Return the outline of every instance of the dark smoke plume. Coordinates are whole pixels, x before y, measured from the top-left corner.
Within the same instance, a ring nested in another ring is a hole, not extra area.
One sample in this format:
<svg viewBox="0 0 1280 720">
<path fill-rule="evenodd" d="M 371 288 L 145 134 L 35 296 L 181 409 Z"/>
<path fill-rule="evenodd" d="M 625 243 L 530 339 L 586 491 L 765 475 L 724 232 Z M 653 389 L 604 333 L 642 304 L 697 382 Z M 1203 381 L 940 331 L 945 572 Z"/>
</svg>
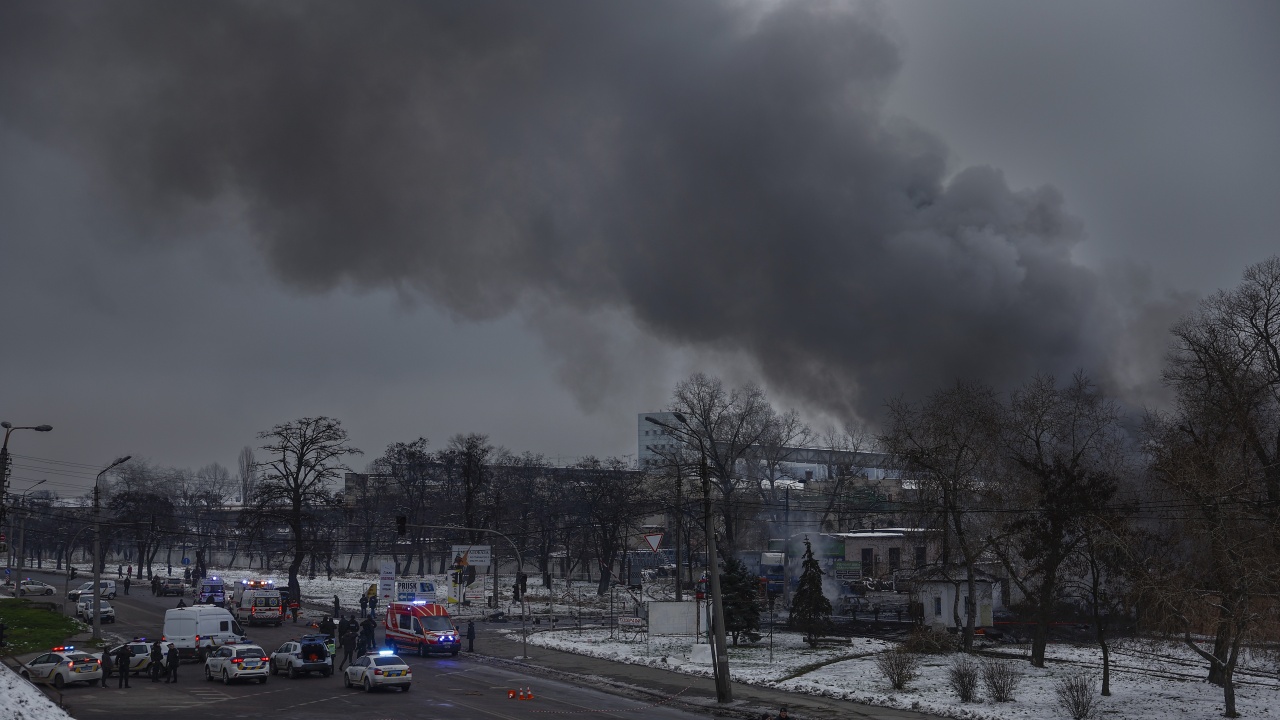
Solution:
<svg viewBox="0 0 1280 720">
<path fill-rule="evenodd" d="M 939 138 L 883 113 L 884 100 L 902 60 L 874 8 L 810 1 L 758 6 L 734 1 L 558 2 L 157 2 L 135 3 L 6 2 L 0 8 L 0 123 L 68 155 L 89 169 L 149 242 L 170 242 L 173 225 L 193 209 L 228 200 L 238 204 L 278 276 L 296 287 L 317 292 L 342 284 L 401 287 L 473 320 L 554 306 L 628 314 L 647 332 L 669 342 L 750 353 L 773 385 L 834 410 L 874 415 L 886 396 L 932 389 L 962 376 L 1006 384 L 1039 373 L 1100 368 L 1108 314 L 1097 276 L 1071 259 L 1082 232 L 1055 189 L 1012 190 L 995 168 L 951 169 Z"/>
</svg>

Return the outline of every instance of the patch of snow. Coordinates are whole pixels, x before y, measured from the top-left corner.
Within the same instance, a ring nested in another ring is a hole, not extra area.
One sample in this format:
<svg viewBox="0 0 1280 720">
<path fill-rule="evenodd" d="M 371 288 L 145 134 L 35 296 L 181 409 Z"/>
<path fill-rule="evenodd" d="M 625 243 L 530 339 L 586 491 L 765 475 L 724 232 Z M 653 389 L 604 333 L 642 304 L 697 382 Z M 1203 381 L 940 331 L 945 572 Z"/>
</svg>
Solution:
<svg viewBox="0 0 1280 720">
<path fill-rule="evenodd" d="M 70 716 L 45 695 L 41 690 L 22 678 L 6 665 L 0 664 L 0 696 L 5 700 L 0 705 L 0 720 L 70 720 Z"/>
</svg>

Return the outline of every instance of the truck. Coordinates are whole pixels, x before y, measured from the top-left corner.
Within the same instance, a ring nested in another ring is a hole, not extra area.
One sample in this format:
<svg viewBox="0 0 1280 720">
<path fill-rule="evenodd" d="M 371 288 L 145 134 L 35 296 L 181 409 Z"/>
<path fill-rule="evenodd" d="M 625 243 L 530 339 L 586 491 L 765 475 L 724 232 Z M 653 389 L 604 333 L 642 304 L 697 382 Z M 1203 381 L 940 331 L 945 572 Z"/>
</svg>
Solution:
<svg viewBox="0 0 1280 720">
<path fill-rule="evenodd" d="M 185 658 L 197 657 L 202 660 L 213 650 L 225 644 L 247 641 L 243 629 L 227 609 L 205 605 L 198 605 L 189 607 L 168 609 L 165 614 L 162 641 L 173 644 L 177 648 L 179 656 Z"/>
<path fill-rule="evenodd" d="M 423 657 L 434 654 L 445 654 L 456 656 L 461 648 L 461 640 L 445 606 L 424 601 L 392 602 L 383 616 L 386 644 L 397 653 L 402 649 L 416 652 Z"/>
<path fill-rule="evenodd" d="M 248 625 L 263 624 L 281 625 L 283 621 L 282 602 L 280 594 L 271 581 L 267 580 L 245 579 L 236 584 L 233 596 L 232 610 L 236 619 Z"/>
</svg>

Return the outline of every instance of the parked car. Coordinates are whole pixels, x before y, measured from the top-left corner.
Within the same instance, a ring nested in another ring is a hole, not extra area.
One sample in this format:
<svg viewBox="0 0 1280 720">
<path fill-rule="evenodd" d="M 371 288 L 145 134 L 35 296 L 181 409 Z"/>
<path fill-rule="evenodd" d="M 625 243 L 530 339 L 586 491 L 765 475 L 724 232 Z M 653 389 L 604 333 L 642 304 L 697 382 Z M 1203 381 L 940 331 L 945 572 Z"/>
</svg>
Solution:
<svg viewBox="0 0 1280 720">
<path fill-rule="evenodd" d="M 145 638 L 137 638 L 125 644 L 129 648 L 130 655 L 129 672 L 134 675 L 142 674 L 148 671 L 150 667 L 150 659 L 151 643 Z M 121 645 L 111 645 L 106 648 L 105 652 L 111 653 L 113 658 Z M 162 653 L 167 654 L 168 650 L 173 644 L 162 642 Z M 95 655 L 101 660 L 102 652 Z M 117 666 L 116 672 L 120 671 Z"/>
<path fill-rule="evenodd" d="M 91 685 L 101 680 L 102 670 L 100 661 L 90 654 L 76 650 L 73 646 L 59 646 L 21 666 L 19 671 L 22 678 L 35 682 L 49 683 L 60 689 L 70 683 L 83 682 Z"/>
<path fill-rule="evenodd" d="M 279 649 L 271 655 L 270 673 L 274 675 L 284 671 L 290 678 L 296 678 L 305 673 L 317 672 L 326 677 L 331 676 L 333 669 L 332 654 L 321 638 L 326 636 L 306 636 L 299 640 L 291 640 L 281 645 Z"/>
<path fill-rule="evenodd" d="M 170 595 L 183 596 L 186 594 L 186 587 L 184 581 L 180 578 L 164 578 L 159 587 L 159 596 L 172 596 Z"/>
<path fill-rule="evenodd" d="M 67 600 L 78 601 L 83 593 L 92 597 L 93 591 L 93 581 L 88 581 L 76 588 L 71 590 L 67 594 Z M 109 599 L 114 599 L 116 595 L 116 584 L 114 580 L 101 580 L 100 585 L 99 596 Z"/>
<path fill-rule="evenodd" d="M 244 680 L 257 679 L 262 685 L 267 682 L 268 668 L 270 660 L 262 648 L 250 645 L 226 645 L 209 654 L 205 662 L 205 679 L 209 681 L 220 678 L 226 685 L 235 680 Z"/>
<path fill-rule="evenodd" d="M 368 693 L 376 688 L 387 687 L 397 687 L 409 692 L 412 681 L 412 670 L 401 658 L 393 654 L 388 650 L 383 650 L 376 653 L 371 653 L 361 657 L 344 669 L 344 686 L 350 688 L 354 686 L 363 688 Z"/>
<path fill-rule="evenodd" d="M 55 594 L 55 588 L 51 585 L 29 578 L 20 581 L 17 590 L 18 596 L 27 595 L 51 595 Z"/>
<path fill-rule="evenodd" d="M 93 618 L 92 609 L 92 605 L 93 599 L 91 593 L 83 596 L 77 603 L 76 608 L 76 616 L 84 619 L 86 623 L 91 623 Z M 106 599 L 101 599 L 99 607 L 102 623 L 114 623 L 116 619 L 116 614 L 114 609 Z"/>
</svg>

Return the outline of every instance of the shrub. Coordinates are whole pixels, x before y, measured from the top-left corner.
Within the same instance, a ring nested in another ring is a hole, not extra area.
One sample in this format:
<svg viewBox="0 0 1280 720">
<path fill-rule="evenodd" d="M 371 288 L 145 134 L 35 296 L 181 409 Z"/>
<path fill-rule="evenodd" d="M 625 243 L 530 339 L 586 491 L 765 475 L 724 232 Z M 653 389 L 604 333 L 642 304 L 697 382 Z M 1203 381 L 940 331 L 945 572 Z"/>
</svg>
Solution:
<svg viewBox="0 0 1280 720">
<path fill-rule="evenodd" d="M 963 703 L 975 701 L 979 670 L 978 666 L 969 656 L 962 656 L 954 661 L 948 670 L 948 682 L 951 688 Z"/>
<path fill-rule="evenodd" d="M 918 677 L 919 661 L 916 656 L 901 647 L 881 654 L 876 659 L 877 666 L 889 681 L 895 690 L 905 690 L 908 684 Z"/>
<path fill-rule="evenodd" d="M 981 669 L 983 683 L 992 701 L 999 702 L 1009 702 L 1014 699 L 1014 695 L 1021 678 L 1021 673 L 1012 661 L 992 660 L 984 660 Z"/>
<path fill-rule="evenodd" d="M 1074 720 L 1087 720 L 1095 715 L 1095 697 L 1092 678 L 1084 673 L 1078 673 L 1060 679 L 1055 682 L 1055 692 L 1059 704 L 1070 716 Z"/>
<path fill-rule="evenodd" d="M 924 654 L 943 654 L 952 652 L 957 649 L 957 641 L 953 636 L 928 629 L 917 629 L 911 633 L 903 644 L 904 648 L 909 652 Z"/>
</svg>

